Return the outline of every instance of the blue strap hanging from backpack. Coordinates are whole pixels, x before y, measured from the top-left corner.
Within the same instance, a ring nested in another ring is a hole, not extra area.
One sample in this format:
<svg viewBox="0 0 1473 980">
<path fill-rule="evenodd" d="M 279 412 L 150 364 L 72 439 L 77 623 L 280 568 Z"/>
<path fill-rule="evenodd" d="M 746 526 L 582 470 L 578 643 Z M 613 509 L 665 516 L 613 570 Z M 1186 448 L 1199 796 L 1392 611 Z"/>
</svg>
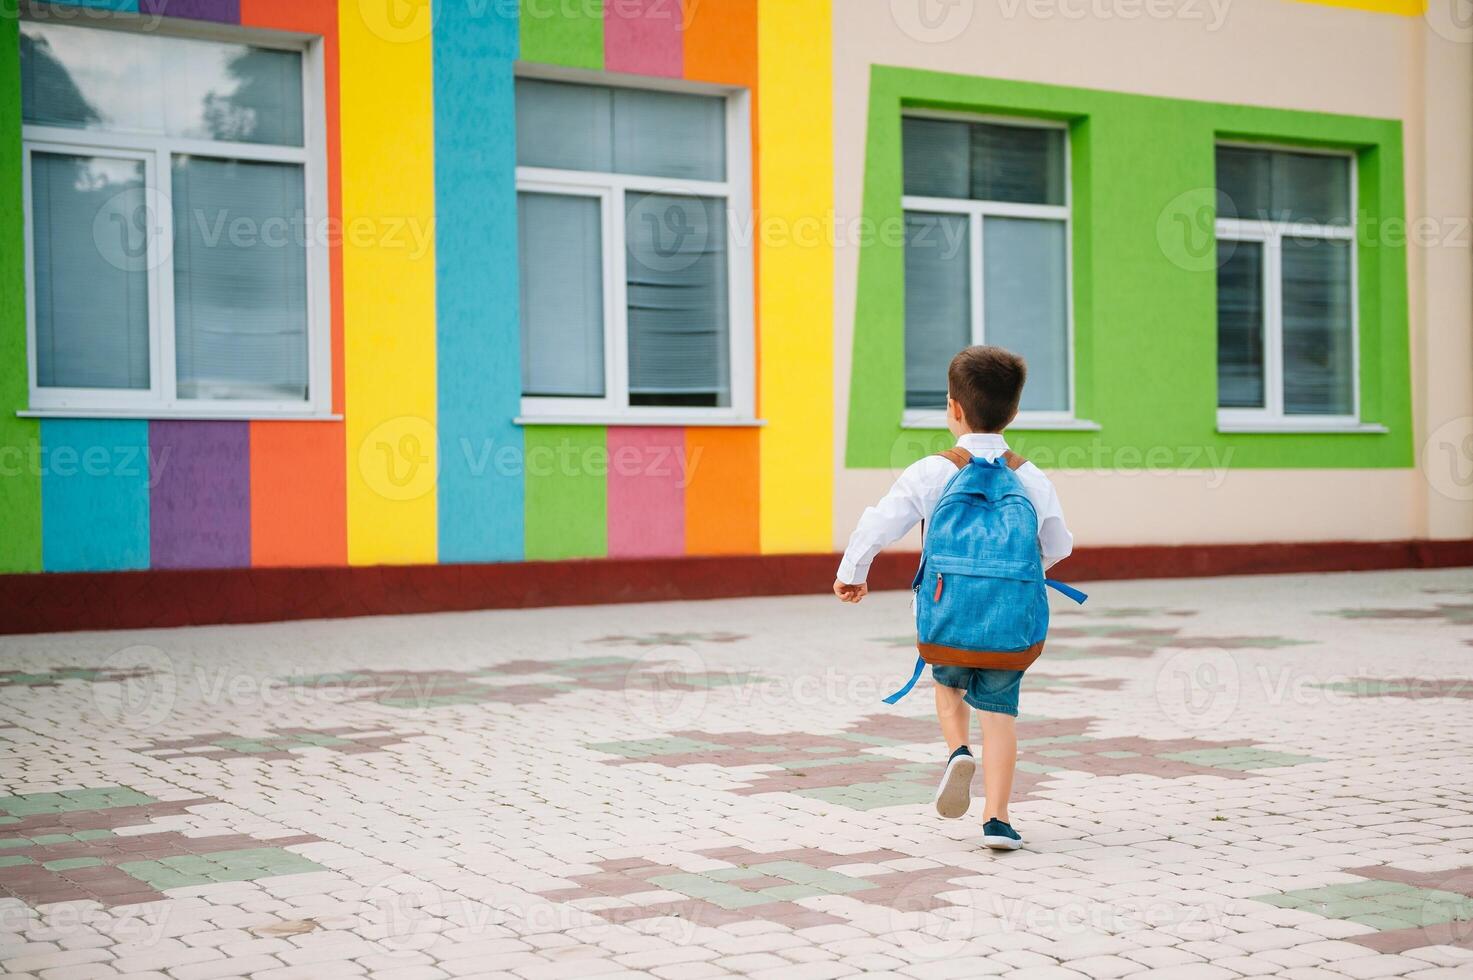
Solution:
<svg viewBox="0 0 1473 980">
<path fill-rule="evenodd" d="M 888 704 L 896 704 L 911 692 L 923 673 L 926 663 L 923 657 L 918 656 L 911 677 L 901 688 L 882 700 Z M 1045 585 L 1054 589 L 1079 604 L 1083 604 L 1088 599 L 1087 594 L 1066 584 L 1056 580 L 1044 578 Z"/>
</svg>

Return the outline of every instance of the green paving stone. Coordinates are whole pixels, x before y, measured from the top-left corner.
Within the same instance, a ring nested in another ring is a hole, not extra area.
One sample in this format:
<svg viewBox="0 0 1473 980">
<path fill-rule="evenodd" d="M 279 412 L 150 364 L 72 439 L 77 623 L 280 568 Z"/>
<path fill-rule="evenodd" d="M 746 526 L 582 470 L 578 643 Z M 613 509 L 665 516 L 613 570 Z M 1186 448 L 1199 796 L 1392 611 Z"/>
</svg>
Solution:
<svg viewBox="0 0 1473 980">
<path fill-rule="evenodd" d="M 32 841 L 27 838 L 6 838 L 0 840 L 0 849 L 29 847 L 33 846 Z"/>
<path fill-rule="evenodd" d="M 1062 735 L 1056 736 L 1034 738 L 1019 740 L 1018 745 L 1022 747 L 1029 747 L 1066 744 L 1095 741 L 1088 736 L 1080 735 Z"/>
<path fill-rule="evenodd" d="M 76 841 L 88 841 L 100 839 L 109 838 L 116 836 L 114 832 L 110 830 L 98 829 L 76 831 L 72 836 Z"/>
<path fill-rule="evenodd" d="M 719 881 L 725 881 L 745 879 L 759 877 L 760 873 L 750 868 L 742 867 L 725 869 L 718 869 L 704 873 L 706 877 Z"/>
<path fill-rule="evenodd" d="M 67 834 L 48 834 L 46 835 L 40 835 L 31 839 L 34 844 L 38 846 L 45 846 L 72 842 L 73 838 Z"/>
<path fill-rule="evenodd" d="M 0 868 L 34 864 L 34 860 L 22 855 L 0 855 Z"/>
<path fill-rule="evenodd" d="M 1016 763 L 1017 770 L 1038 774 L 1046 774 L 1064 771 L 1061 767 L 1025 760 L 1021 760 Z"/>
<path fill-rule="evenodd" d="M 265 753 L 273 750 L 272 746 L 258 740 L 239 738 L 219 740 L 211 744 L 219 748 L 230 751 L 255 754 Z"/>
<path fill-rule="evenodd" d="M 1229 769 L 1237 771 L 1288 766 L 1325 761 L 1314 757 L 1297 755 L 1247 747 L 1230 748 L 1206 748 L 1162 755 L 1160 758 L 1213 768 Z"/>
<path fill-rule="evenodd" d="M 290 737 L 292 741 L 318 746 L 338 746 L 349 744 L 349 740 L 338 737 L 315 733 L 305 733 Z"/>
<path fill-rule="evenodd" d="M 46 862 L 42 865 L 46 870 L 60 871 L 99 866 L 105 863 L 100 858 L 92 857 L 77 857 Z"/>
<path fill-rule="evenodd" d="M 727 894 L 739 889 L 722 881 L 703 875 L 691 873 L 680 873 L 652 877 L 647 880 L 652 884 L 666 890 L 679 892 L 690 897 L 701 898 Z"/>
<path fill-rule="evenodd" d="M 1098 753 L 1101 757 L 1113 759 L 1122 759 L 1139 757 L 1141 753 L 1125 750 L 1110 750 Z"/>
<path fill-rule="evenodd" d="M 757 893 L 773 901 L 794 901 L 799 899 L 815 897 L 825 894 L 823 890 L 808 885 L 798 884 L 792 884 L 764 889 Z"/>
<path fill-rule="evenodd" d="M 1036 754 L 1048 758 L 1066 758 L 1080 756 L 1080 752 L 1073 750 L 1057 748 L 1039 750 Z"/>
</svg>

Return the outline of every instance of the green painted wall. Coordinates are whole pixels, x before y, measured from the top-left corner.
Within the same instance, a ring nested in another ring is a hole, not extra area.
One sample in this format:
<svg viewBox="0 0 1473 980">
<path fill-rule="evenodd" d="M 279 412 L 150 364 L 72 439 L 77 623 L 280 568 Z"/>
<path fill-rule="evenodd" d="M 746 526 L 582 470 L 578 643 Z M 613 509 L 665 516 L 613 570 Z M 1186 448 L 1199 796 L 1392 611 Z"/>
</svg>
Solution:
<svg viewBox="0 0 1473 980">
<path fill-rule="evenodd" d="M 18 26 L 15 0 L 0 0 L 0 572 L 25 572 L 41 570 L 40 472 L 38 467 L 39 423 L 35 420 L 17 418 L 15 412 L 28 406 L 28 377 L 26 331 L 20 82 Z"/>
<path fill-rule="evenodd" d="M 1009 430 L 1013 446 L 1046 467 L 1160 469 L 1230 466 L 1268 468 L 1413 466 L 1405 249 L 1379 230 L 1405 220 L 1401 126 L 1399 121 L 1187 101 L 877 66 L 871 74 L 863 208 L 868 227 L 886 228 L 901 220 L 901 114 L 904 107 L 938 108 L 1067 120 L 1070 126 L 1076 415 L 1101 425 L 1100 432 Z M 1221 434 L 1216 431 L 1216 262 L 1213 241 L 1214 144 L 1223 137 L 1353 149 L 1358 153 L 1360 387 L 1362 420 L 1387 426 L 1387 434 Z M 951 442 L 947 432 L 902 430 L 904 341 L 903 248 L 879 234 L 860 257 L 846 459 L 849 468 L 883 468 L 901 465 Z"/>
<path fill-rule="evenodd" d="M 564 0 L 520 0 L 520 57 L 523 61 L 599 70 L 604 68 L 604 3 L 600 0 L 582 0 L 576 3 L 568 3 Z"/>
<path fill-rule="evenodd" d="M 606 429 L 594 426 L 556 426 L 538 425 L 525 427 L 525 556 L 527 560 L 602 557 L 607 555 L 607 483 L 608 461 Z"/>
</svg>

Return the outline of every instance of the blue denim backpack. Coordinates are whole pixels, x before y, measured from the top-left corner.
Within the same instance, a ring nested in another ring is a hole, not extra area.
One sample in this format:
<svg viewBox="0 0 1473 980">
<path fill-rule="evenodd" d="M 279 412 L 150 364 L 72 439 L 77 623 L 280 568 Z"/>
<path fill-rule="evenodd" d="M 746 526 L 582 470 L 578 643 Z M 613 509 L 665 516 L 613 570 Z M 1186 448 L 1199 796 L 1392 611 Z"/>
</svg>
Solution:
<svg viewBox="0 0 1473 980">
<path fill-rule="evenodd" d="M 1010 451 L 991 462 L 958 447 L 939 453 L 958 467 L 947 483 L 924 531 L 922 557 L 914 582 L 919 656 L 909 683 L 884 701 L 894 704 L 912 690 L 926 664 L 1019 671 L 1026 670 L 1042 652 L 1049 622 L 1046 584 L 1082 604 L 1087 596 L 1071 587 L 1044 577 L 1038 542 L 1038 517 L 1015 471 L 1027 461 Z"/>
</svg>

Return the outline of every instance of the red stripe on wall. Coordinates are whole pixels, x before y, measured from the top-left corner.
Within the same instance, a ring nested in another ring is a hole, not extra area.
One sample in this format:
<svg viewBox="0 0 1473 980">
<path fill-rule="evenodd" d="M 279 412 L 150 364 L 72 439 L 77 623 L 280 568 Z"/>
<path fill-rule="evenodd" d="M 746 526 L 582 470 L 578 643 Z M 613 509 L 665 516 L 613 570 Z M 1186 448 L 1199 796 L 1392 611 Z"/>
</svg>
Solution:
<svg viewBox="0 0 1473 980">
<path fill-rule="evenodd" d="M 225 569 L 0 575 L 0 634 L 100 629 L 143 628 L 444 611 L 789 594 L 828 594 L 839 554 L 804 555 L 736 556 L 298 569 Z M 1072 582 L 1125 578 L 1473 566 L 1473 540 L 1419 541 L 1325 542 L 1084 549 L 1060 565 L 1060 575 Z M 880 554 L 871 569 L 871 586 L 894 589 L 908 588 L 918 555 L 900 552 Z"/>
<path fill-rule="evenodd" d="M 677 556 L 685 552 L 686 526 L 685 495 L 688 469 L 685 430 L 678 427 L 609 427 L 606 434 L 609 464 L 607 489 L 609 557 Z"/>
<path fill-rule="evenodd" d="M 604 38 L 606 70 L 677 78 L 681 77 L 684 59 L 682 37 L 683 8 L 679 0 L 617 0 L 605 4 Z"/>
</svg>

